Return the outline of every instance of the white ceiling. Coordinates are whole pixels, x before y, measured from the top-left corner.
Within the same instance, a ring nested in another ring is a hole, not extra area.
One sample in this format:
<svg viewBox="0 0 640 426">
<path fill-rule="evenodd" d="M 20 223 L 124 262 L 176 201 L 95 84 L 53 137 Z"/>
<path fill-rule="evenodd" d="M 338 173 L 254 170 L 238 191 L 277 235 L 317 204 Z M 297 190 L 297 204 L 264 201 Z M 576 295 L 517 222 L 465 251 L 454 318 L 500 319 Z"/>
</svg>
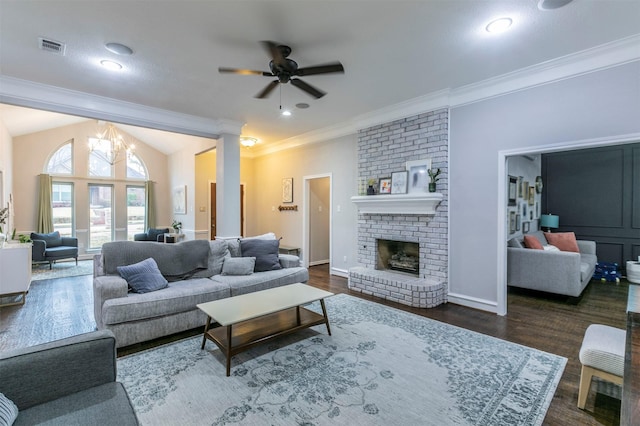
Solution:
<svg viewBox="0 0 640 426">
<path fill-rule="evenodd" d="M 257 137 L 266 144 L 325 128 L 377 110 L 447 88 L 455 88 L 498 76 L 640 33 L 640 0 L 576 0 L 557 10 L 541 11 L 533 0 L 318 1 L 215 0 L 203 1 L 117 1 L 0 0 L 0 74 L 6 76 L 175 112 L 212 119 L 228 119 L 245 123 L 243 134 Z M 274 78 L 221 74 L 216 71 L 220 66 L 268 70 L 268 57 L 258 41 L 272 40 L 292 47 L 291 57 L 302 67 L 340 60 L 346 73 L 303 77 L 303 80 L 329 93 L 318 101 L 289 84 L 282 86 L 282 106 L 293 108 L 294 116 L 286 118 L 279 116 L 280 95 L 277 89 L 267 100 L 253 97 Z M 13 136 L 46 128 L 47 116 L 26 118 L 5 107 L 0 109 L 0 117 Z M 489 21 L 500 16 L 510 16 L 515 23 L 508 32 L 496 36 L 483 30 Z M 66 56 L 60 56 L 38 49 L 38 36 L 66 43 Z M 118 56 L 103 48 L 106 42 L 120 42 L 134 49 L 131 56 Z M 109 72 L 98 64 L 104 58 L 120 62 L 124 68 L 119 72 Z M 169 137 L 161 151 L 173 152 Z M 311 105 L 304 110 L 293 107 L 299 101 Z M 60 115 L 52 123 L 62 123 Z"/>
</svg>

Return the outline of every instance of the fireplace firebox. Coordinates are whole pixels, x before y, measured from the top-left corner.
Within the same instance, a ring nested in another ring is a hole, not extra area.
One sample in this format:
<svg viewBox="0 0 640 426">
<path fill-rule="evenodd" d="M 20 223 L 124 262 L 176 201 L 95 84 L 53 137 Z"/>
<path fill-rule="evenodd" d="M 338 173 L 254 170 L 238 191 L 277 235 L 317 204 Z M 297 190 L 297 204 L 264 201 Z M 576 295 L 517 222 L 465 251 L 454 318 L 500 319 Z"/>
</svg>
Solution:
<svg viewBox="0 0 640 426">
<path fill-rule="evenodd" d="M 419 249 L 419 244 L 415 242 L 401 241 L 381 239 L 376 239 L 377 255 L 376 269 L 381 270 L 390 270 L 410 274 L 418 277 L 420 272 Z"/>
</svg>

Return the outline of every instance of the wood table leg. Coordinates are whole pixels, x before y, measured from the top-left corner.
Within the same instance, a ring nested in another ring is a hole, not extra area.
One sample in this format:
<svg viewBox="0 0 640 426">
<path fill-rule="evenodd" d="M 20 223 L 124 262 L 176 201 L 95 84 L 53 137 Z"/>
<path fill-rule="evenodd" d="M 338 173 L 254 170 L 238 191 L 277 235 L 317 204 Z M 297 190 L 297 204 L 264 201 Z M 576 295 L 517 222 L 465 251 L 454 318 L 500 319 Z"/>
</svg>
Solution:
<svg viewBox="0 0 640 426">
<path fill-rule="evenodd" d="M 204 349 L 206 341 L 206 338 L 207 332 L 209 329 L 211 321 L 211 317 L 209 316 L 207 316 L 207 321 L 204 329 L 202 345 L 201 344 L 201 349 Z"/>
<path fill-rule="evenodd" d="M 226 363 L 226 376 L 229 377 L 230 375 L 231 356 L 232 342 L 232 325 L 228 325 L 227 328 L 227 337 L 226 358 L 227 358 Z"/>
<path fill-rule="evenodd" d="M 328 318 L 325 305 L 324 299 L 320 299 L 321 307 L 322 307 L 323 315 L 325 319 L 325 323 L 327 328 L 328 333 L 331 337 L 331 332 Z"/>
</svg>

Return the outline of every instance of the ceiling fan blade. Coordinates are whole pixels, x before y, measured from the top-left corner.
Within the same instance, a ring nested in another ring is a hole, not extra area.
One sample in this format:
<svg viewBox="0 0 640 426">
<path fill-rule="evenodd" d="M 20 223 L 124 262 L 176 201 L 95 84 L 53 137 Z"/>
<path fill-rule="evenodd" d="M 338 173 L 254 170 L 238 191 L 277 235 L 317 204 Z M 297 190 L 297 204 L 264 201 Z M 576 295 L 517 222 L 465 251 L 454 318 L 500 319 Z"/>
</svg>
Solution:
<svg viewBox="0 0 640 426">
<path fill-rule="evenodd" d="M 343 65 L 339 62 L 329 64 L 309 67 L 307 67 L 298 69 L 294 74 L 300 76 L 305 76 L 317 74 L 332 73 L 344 73 L 344 69 Z"/>
<path fill-rule="evenodd" d="M 278 44 L 272 41 L 262 41 L 261 43 L 272 59 L 274 64 L 275 64 L 282 68 L 288 68 L 287 62 L 280 49 Z"/>
<path fill-rule="evenodd" d="M 268 76 L 272 76 L 274 75 L 270 72 L 253 70 L 232 68 L 220 67 L 219 66 L 218 71 L 221 73 L 230 73 L 244 75 L 255 75 Z"/>
<path fill-rule="evenodd" d="M 260 99 L 266 98 L 278 85 L 280 80 L 274 80 L 268 85 L 258 94 L 254 97 Z"/>
<path fill-rule="evenodd" d="M 293 85 L 306 92 L 312 96 L 319 99 L 319 98 L 323 97 L 326 93 L 310 85 L 299 79 L 291 79 L 290 81 Z"/>
</svg>

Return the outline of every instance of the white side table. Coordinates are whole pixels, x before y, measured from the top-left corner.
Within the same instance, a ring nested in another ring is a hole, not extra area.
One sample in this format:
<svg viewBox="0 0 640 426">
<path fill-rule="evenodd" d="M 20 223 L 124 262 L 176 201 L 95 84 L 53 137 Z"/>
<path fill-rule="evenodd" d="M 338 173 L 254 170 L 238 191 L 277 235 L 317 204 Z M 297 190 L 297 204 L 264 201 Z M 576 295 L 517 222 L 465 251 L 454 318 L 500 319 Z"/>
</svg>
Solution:
<svg viewBox="0 0 640 426">
<path fill-rule="evenodd" d="M 632 261 L 626 261 L 626 268 L 627 280 L 632 283 L 640 284 L 640 262 Z"/>
<path fill-rule="evenodd" d="M 176 243 L 185 239 L 185 234 L 173 233 L 165 233 L 164 236 L 164 242 L 167 243 Z"/>
</svg>

